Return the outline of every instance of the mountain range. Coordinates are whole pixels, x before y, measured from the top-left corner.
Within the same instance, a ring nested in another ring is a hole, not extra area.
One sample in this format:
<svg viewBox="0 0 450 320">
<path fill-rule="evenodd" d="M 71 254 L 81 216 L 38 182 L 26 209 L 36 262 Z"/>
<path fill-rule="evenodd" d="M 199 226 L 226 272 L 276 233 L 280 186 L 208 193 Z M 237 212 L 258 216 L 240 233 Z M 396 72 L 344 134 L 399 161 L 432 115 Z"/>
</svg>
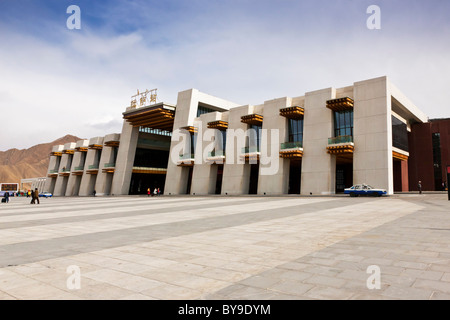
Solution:
<svg viewBox="0 0 450 320">
<path fill-rule="evenodd" d="M 67 135 L 52 142 L 40 144 L 34 146 L 27 149 L 10 149 L 6 151 L 0 151 L 0 183 L 20 183 L 20 179 L 42 177 L 46 177 L 49 163 L 49 155 L 54 145 L 62 145 L 71 142 L 76 142 L 81 139 L 72 135 Z"/>
</svg>

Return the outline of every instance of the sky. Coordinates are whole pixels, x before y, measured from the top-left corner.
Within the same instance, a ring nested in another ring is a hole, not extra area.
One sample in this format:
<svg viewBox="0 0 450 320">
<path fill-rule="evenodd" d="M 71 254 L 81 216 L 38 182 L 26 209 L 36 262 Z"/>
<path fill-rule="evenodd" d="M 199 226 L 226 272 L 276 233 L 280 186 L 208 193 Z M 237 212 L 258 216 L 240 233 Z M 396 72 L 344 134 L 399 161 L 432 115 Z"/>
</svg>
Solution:
<svg viewBox="0 0 450 320">
<path fill-rule="evenodd" d="M 122 114 L 137 90 L 158 89 L 158 101 L 175 104 L 178 92 L 192 88 L 243 105 L 250 104 L 257 105 L 274 98 L 303 96 L 305 92 L 331 87 L 338 88 L 351 85 L 355 82 L 386 75 L 402 92 L 430 118 L 450 118 L 450 1 L 446 0 L 211 0 L 0 0 L 0 151 L 15 148 L 21 149 L 52 141 L 67 134 L 88 138 L 122 131 Z M 369 29 L 366 24 L 374 12 L 366 12 L 371 4 L 380 7 L 380 29 Z M 71 4 L 80 7 L 80 29 L 68 29 L 67 24 L 73 13 L 66 10 Z"/>
</svg>

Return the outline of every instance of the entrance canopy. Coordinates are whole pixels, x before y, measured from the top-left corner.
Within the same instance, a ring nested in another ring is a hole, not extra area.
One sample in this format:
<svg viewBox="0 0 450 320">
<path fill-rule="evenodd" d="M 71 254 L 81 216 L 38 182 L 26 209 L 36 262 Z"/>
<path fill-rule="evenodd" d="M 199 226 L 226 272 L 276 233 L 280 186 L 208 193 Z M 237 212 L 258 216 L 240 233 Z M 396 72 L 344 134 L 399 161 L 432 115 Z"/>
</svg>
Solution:
<svg viewBox="0 0 450 320">
<path fill-rule="evenodd" d="M 156 129 L 164 130 L 172 132 L 173 131 L 173 127 L 175 115 L 175 106 L 163 103 L 159 103 L 153 105 L 144 107 L 136 108 L 128 108 L 123 114 L 123 118 L 129 122 L 133 127 L 146 127 Z"/>
</svg>

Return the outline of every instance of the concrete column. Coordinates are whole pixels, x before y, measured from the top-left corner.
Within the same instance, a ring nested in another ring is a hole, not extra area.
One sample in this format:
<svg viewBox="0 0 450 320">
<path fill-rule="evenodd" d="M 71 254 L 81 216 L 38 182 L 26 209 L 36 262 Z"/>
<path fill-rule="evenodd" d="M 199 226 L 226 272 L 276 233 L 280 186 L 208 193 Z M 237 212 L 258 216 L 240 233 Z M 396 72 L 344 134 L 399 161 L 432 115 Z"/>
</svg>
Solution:
<svg viewBox="0 0 450 320">
<path fill-rule="evenodd" d="M 80 186 L 79 196 L 88 196 L 92 195 L 95 187 L 95 183 L 97 178 L 97 174 L 99 169 L 99 158 L 98 154 L 101 153 L 100 147 L 103 145 L 103 137 L 97 137 L 89 139 L 89 148 L 86 156 L 85 167 Z M 90 170 L 97 170 L 96 172 Z"/>
<path fill-rule="evenodd" d="M 279 158 L 280 144 L 287 141 L 287 119 L 279 115 L 279 110 L 291 106 L 293 100 L 289 98 L 281 98 L 268 101 L 264 103 L 263 117 L 264 116 L 262 129 L 267 131 L 267 141 L 261 140 L 261 151 L 260 172 L 258 182 L 258 194 L 275 195 L 288 194 L 289 172 L 289 159 Z M 271 135 L 271 130 L 278 130 L 278 140 L 272 142 Z M 275 149 L 274 154 L 271 152 Z M 277 147 L 272 149 L 272 146 Z"/>
<path fill-rule="evenodd" d="M 331 110 L 326 107 L 326 101 L 336 97 L 336 90 L 333 88 L 326 89 L 305 93 L 305 107 L 303 141 L 303 146 L 304 152 L 302 160 L 301 189 L 301 194 L 309 195 L 310 193 L 315 194 L 331 194 L 335 193 L 335 181 L 336 161 L 335 156 L 332 156 L 327 153 L 328 138 L 333 137 L 333 114 Z"/>
<path fill-rule="evenodd" d="M 196 159 L 194 167 L 191 188 L 191 193 L 198 195 L 215 194 L 215 184 L 217 176 L 217 166 L 212 166 L 210 162 L 207 161 L 209 151 L 210 153 L 212 145 L 219 147 L 222 145 L 215 141 L 217 139 L 222 139 L 222 133 L 217 129 L 207 129 L 208 122 L 222 120 L 222 113 L 216 112 L 212 112 L 210 113 L 201 115 L 198 119 L 198 138 L 195 153 L 195 157 Z"/>
<path fill-rule="evenodd" d="M 112 182 L 112 186 L 111 195 L 127 195 L 129 192 L 134 161 L 140 128 L 131 126 L 126 120 L 123 121 L 122 133 L 120 137 L 120 144 L 117 157 L 114 176 Z"/>
<path fill-rule="evenodd" d="M 55 196 L 65 196 L 67 185 L 69 179 L 70 173 L 73 157 L 74 150 L 77 143 L 68 143 L 64 145 L 63 154 L 61 160 L 59 171 L 56 181 L 54 193 Z"/>
<path fill-rule="evenodd" d="M 102 155 L 100 160 L 98 173 L 95 187 L 96 193 L 99 196 L 109 195 L 109 193 L 111 190 L 111 185 L 112 180 L 107 178 L 113 174 L 111 173 L 107 173 L 102 170 L 105 169 L 105 164 L 110 164 L 115 161 L 114 156 L 114 147 L 104 146 L 102 151 Z"/>
<path fill-rule="evenodd" d="M 401 161 L 401 167 L 402 185 L 402 191 L 404 192 L 409 191 L 409 185 L 408 166 L 408 161 Z"/>
<path fill-rule="evenodd" d="M 61 155 L 64 148 L 64 145 L 56 145 L 52 147 L 52 148 L 47 175 L 47 179 L 45 184 L 44 191 L 48 192 L 53 193 L 55 188 L 56 178 L 55 174 L 57 175 L 59 171 L 59 168 L 61 159 Z"/>
<path fill-rule="evenodd" d="M 353 162 L 353 178 L 354 184 L 366 183 L 377 188 L 385 188 L 389 194 L 393 194 L 393 172 L 392 149 L 391 98 L 388 81 L 386 77 L 373 79 L 354 83 L 354 142 L 355 148 Z"/>
<path fill-rule="evenodd" d="M 252 114 L 254 107 L 249 105 L 240 107 L 229 110 L 229 121 L 227 133 L 226 158 L 224 169 L 222 187 L 222 195 L 235 195 L 248 194 L 250 179 L 250 164 L 246 164 L 241 156 L 243 147 L 245 147 L 245 134 L 248 128 L 247 124 L 241 122 L 241 117 L 245 115 Z"/>
<path fill-rule="evenodd" d="M 178 141 L 179 136 L 175 131 L 171 139 L 170 153 L 166 177 L 164 194 L 182 194 L 186 193 L 186 184 L 187 184 L 189 168 L 180 167 L 177 163 L 180 151 L 179 147 L 182 138 Z M 197 90 L 188 90 L 178 93 L 177 104 L 173 129 L 177 130 L 182 127 L 193 125 L 193 120 L 196 114 L 198 106 L 198 100 L 194 97 Z M 185 138 L 188 138 L 186 134 Z"/>
<path fill-rule="evenodd" d="M 79 190 L 81 182 L 82 175 L 75 175 L 74 172 L 77 171 L 76 168 L 83 167 L 83 172 L 86 158 L 86 151 L 84 151 L 84 148 L 88 148 L 89 140 L 81 140 L 76 143 L 75 152 L 73 158 L 71 170 L 71 174 L 67 183 L 66 196 L 75 196 L 79 194 Z"/>
</svg>

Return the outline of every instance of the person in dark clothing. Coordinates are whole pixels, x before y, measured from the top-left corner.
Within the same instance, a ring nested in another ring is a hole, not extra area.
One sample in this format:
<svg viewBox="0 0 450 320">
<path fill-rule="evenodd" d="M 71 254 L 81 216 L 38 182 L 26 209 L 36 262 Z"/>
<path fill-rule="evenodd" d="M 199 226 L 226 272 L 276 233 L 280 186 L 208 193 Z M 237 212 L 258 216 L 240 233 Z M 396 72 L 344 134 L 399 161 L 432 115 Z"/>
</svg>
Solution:
<svg viewBox="0 0 450 320">
<path fill-rule="evenodd" d="M 9 202 L 9 192 L 5 192 L 4 196 L 6 204 L 7 203 Z"/>
<path fill-rule="evenodd" d="M 35 204 L 37 201 L 37 204 L 40 204 L 39 195 L 38 189 L 36 187 L 35 190 L 31 192 L 32 199 L 31 204 Z"/>
<path fill-rule="evenodd" d="M 422 194 L 422 185 L 420 180 L 418 183 L 418 186 L 419 194 Z"/>
</svg>

